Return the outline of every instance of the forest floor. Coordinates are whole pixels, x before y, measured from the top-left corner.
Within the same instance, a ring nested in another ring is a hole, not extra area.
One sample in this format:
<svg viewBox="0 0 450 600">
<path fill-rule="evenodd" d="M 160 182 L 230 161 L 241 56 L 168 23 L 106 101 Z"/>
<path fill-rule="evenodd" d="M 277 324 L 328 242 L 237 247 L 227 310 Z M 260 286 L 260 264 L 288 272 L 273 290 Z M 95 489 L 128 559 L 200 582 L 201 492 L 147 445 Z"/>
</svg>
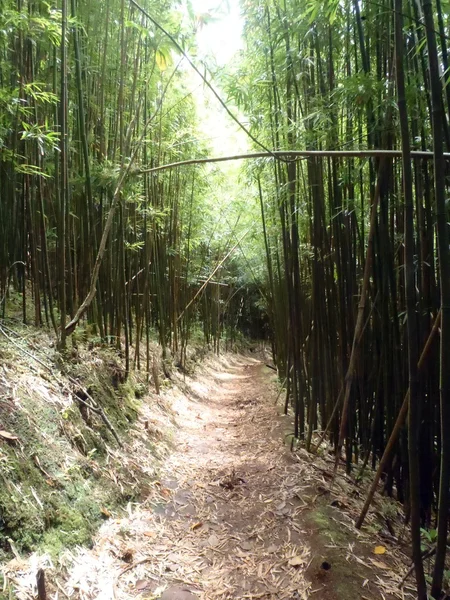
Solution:
<svg viewBox="0 0 450 600">
<path fill-rule="evenodd" d="M 364 600 L 415 597 L 411 577 L 400 590 L 399 585 L 409 566 L 404 528 L 391 533 L 393 528 L 401 527 L 400 512 L 395 503 L 378 497 L 363 532 L 359 532 L 352 526 L 366 494 L 367 482 L 359 487 L 344 474 L 339 474 L 330 491 L 333 458 L 326 452 L 314 458 L 304 450 L 291 451 L 292 417 L 283 415 L 282 407 L 276 406 L 277 388 L 274 373 L 261 361 L 247 356 L 227 355 L 219 359 L 207 359 L 192 378 L 178 374 L 178 387 L 163 392 L 162 400 L 170 417 L 172 432 L 172 448 L 161 465 L 157 480 L 147 490 L 141 502 L 130 503 L 125 512 L 110 515 L 95 537 L 92 548 L 78 548 L 64 554 L 57 565 L 48 564 L 47 585 L 52 598 L 63 597 L 103 600 L 141 598 L 169 600 L 283 599 Z M 143 429 L 151 428 L 151 419 L 142 422 Z M 19 598 L 27 598 L 25 581 Z M 390 534 L 385 527 L 386 514 L 390 520 Z"/>
</svg>

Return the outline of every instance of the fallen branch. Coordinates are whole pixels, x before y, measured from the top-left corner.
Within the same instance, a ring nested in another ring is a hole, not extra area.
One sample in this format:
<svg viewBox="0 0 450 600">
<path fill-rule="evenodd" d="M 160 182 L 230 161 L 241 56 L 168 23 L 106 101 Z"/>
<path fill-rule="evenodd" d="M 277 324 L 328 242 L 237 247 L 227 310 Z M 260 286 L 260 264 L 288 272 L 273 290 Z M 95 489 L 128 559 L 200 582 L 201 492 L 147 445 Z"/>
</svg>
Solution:
<svg viewBox="0 0 450 600">
<path fill-rule="evenodd" d="M 422 552 L 422 560 L 425 560 L 432 557 L 436 554 L 436 546 L 433 546 L 435 547 L 429 549 Z M 414 571 L 414 565 L 413 563 L 402 579 L 402 580 L 398 585 L 399 588 L 402 588 L 409 576 L 411 576 Z M 450 541 L 448 538 L 447 543 L 447 548 L 450 544 Z"/>
<path fill-rule="evenodd" d="M 342 396 L 344 391 L 344 386 L 342 386 L 330 417 L 323 432 L 322 433 L 315 447 L 310 450 L 314 455 L 318 450 L 323 442 L 329 431 L 341 401 Z M 358 344 L 361 342 L 366 328 L 370 320 L 376 302 L 378 298 L 378 292 L 373 302 L 368 316 L 366 320 L 365 324 L 360 333 L 358 340 Z"/>
<path fill-rule="evenodd" d="M 336 451 L 334 471 L 334 478 L 336 474 L 347 431 L 348 413 L 350 405 L 350 399 L 360 355 L 360 351 L 365 322 L 364 318 L 366 305 L 369 295 L 370 279 L 372 268 L 372 254 L 375 236 L 377 222 L 378 206 L 380 201 L 382 185 L 387 177 L 386 160 L 382 159 L 379 164 L 378 173 L 371 210 L 369 231 L 367 241 L 367 248 L 365 261 L 363 278 L 358 306 L 356 322 L 350 356 L 344 382 L 344 391 L 340 426 Z"/>
<path fill-rule="evenodd" d="M 76 380 L 69 376 L 69 380 L 70 380 L 72 384 L 78 386 L 81 392 L 90 400 L 91 404 L 80 398 L 78 394 L 75 394 L 78 401 L 87 407 L 101 418 L 104 423 L 115 439 L 119 447 L 122 448 L 123 446 L 113 426 L 105 413 L 103 409 L 92 397 L 84 387 L 78 385 L 80 384 Z"/>
<path fill-rule="evenodd" d="M 138 566 L 152 561 L 155 559 L 152 555 L 151 557 L 147 557 L 136 562 L 126 567 L 121 571 L 119 573 L 116 578 L 115 582 L 117 583 L 120 577 L 129 571 L 132 570 Z M 146 576 L 155 579 L 155 578 L 147 574 Z"/>
<path fill-rule="evenodd" d="M 312 454 L 318 453 L 317 452 L 323 442 L 329 431 L 336 414 L 341 401 L 342 396 L 344 391 L 344 386 L 341 387 L 339 394 L 335 404 L 331 415 L 326 426 L 319 439 L 315 446 L 311 450 Z"/>
<path fill-rule="evenodd" d="M 186 52 L 173 36 L 141 6 L 134 0 L 130 0 L 130 3 L 138 10 L 169 39 L 177 50 L 186 60 L 191 67 L 199 76 L 231 118 L 244 132 L 251 140 L 266 151 L 267 154 L 275 154 L 271 151 L 253 135 L 249 129 L 238 119 L 221 97 L 214 87 L 198 67 L 194 63 Z"/>
<path fill-rule="evenodd" d="M 48 365 L 41 360 L 23 347 L 7 334 L 5 330 L 3 325 L 0 325 L 0 332 L 9 342 L 26 355 L 35 361 L 41 366 L 53 375 L 53 369 Z"/>
<path fill-rule="evenodd" d="M 284 387 L 287 381 L 287 376 L 282 383 L 279 390 L 276 398 L 274 404 L 275 405 L 277 404 L 280 397 L 284 389 Z"/>
</svg>

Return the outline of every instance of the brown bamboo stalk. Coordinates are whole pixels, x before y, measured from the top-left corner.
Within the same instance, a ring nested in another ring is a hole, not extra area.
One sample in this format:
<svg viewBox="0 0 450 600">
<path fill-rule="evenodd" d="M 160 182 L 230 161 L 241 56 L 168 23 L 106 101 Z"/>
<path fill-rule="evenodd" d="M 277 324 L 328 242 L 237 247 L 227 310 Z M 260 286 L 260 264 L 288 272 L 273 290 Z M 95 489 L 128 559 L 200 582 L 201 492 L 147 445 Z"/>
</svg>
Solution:
<svg viewBox="0 0 450 600">
<path fill-rule="evenodd" d="M 406 393 L 395 424 L 385 448 L 372 484 L 368 493 L 367 498 L 360 515 L 355 526 L 358 530 L 362 527 L 369 508 L 371 504 L 380 479 L 388 462 L 408 413 L 409 399 L 409 387 Z M 441 320 L 441 311 L 439 311 L 419 359 L 418 368 L 419 374 L 425 366 L 431 350 L 433 343 L 438 332 Z"/>
<path fill-rule="evenodd" d="M 347 429 L 348 411 L 350 398 L 356 366 L 358 361 L 360 345 L 364 326 L 364 316 L 366 301 L 368 295 L 372 262 L 373 244 L 376 227 L 378 206 L 381 193 L 381 188 L 385 175 L 386 160 L 382 160 L 379 166 L 379 170 L 372 205 L 366 257 L 363 280 L 361 288 L 360 300 L 358 306 L 358 311 L 349 363 L 345 379 L 345 391 L 341 419 L 334 471 L 334 474 L 336 474 L 338 464 Z"/>
<path fill-rule="evenodd" d="M 401 150 L 393 150 L 375 149 L 373 150 L 295 150 L 286 151 L 276 150 L 269 152 L 258 152 L 241 154 L 219 157 L 197 158 L 161 165 L 146 169 L 141 169 L 134 172 L 136 174 L 152 173 L 182 166 L 213 163 L 237 160 L 255 159 L 258 158 L 297 159 L 313 157 L 326 158 L 401 158 L 402 154 Z M 428 151 L 410 151 L 411 159 L 416 159 L 433 160 L 433 153 Z M 445 160 L 450 160 L 450 153 L 444 153 Z"/>
</svg>

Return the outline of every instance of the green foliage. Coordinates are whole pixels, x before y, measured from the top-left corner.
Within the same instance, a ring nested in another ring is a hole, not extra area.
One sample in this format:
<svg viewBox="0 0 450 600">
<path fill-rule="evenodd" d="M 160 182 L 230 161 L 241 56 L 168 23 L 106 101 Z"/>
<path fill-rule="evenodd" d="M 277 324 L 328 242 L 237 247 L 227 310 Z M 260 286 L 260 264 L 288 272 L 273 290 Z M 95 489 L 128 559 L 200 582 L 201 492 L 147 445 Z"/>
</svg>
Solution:
<svg viewBox="0 0 450 600">
<path fill-rule="evenodd" d="M 26 141 L 36 141 L 39 153 L 43 156 L 49 151 L 53 151 L 58 150 L 59 134 L 51 130 L 46 125 L 42 126 L 35 124 L 29 124 L 23 121 L 22 124 L 23 130 L 21 133 L 21 140 Z"/>
<path fill-rule="evenodd" d="M 437 536 L 437 529 L 429 529 L 421 528 L 422 547 L 422 551 L 427 551 L 431 547 L 436 544 Z"/>
<path fill-rule="evenodd" d="M 306 9 L 304 15 L 309 21 L 310 25 L 311 24 L 321 17 L 329 21 L 330 25 L 333 24 L 337 17 L 342 4 L 340 0 L 320 0 L 309 0 L 306 4 Z"/>
</svg>

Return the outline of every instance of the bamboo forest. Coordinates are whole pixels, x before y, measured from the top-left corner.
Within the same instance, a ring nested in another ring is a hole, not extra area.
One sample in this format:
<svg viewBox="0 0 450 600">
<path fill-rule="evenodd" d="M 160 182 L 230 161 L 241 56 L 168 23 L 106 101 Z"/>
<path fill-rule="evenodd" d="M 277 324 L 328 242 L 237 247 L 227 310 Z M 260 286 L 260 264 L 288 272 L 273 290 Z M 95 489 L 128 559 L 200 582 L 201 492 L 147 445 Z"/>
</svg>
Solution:
<svg viewBox="0 0 450 600">
<path fill-rule="evenodd" d="M 393 600 L 450 598 L 450 323 L 450 0 L 29 0 L 0 0 L 0 600 L 250 599 Z"/>
</svg>

